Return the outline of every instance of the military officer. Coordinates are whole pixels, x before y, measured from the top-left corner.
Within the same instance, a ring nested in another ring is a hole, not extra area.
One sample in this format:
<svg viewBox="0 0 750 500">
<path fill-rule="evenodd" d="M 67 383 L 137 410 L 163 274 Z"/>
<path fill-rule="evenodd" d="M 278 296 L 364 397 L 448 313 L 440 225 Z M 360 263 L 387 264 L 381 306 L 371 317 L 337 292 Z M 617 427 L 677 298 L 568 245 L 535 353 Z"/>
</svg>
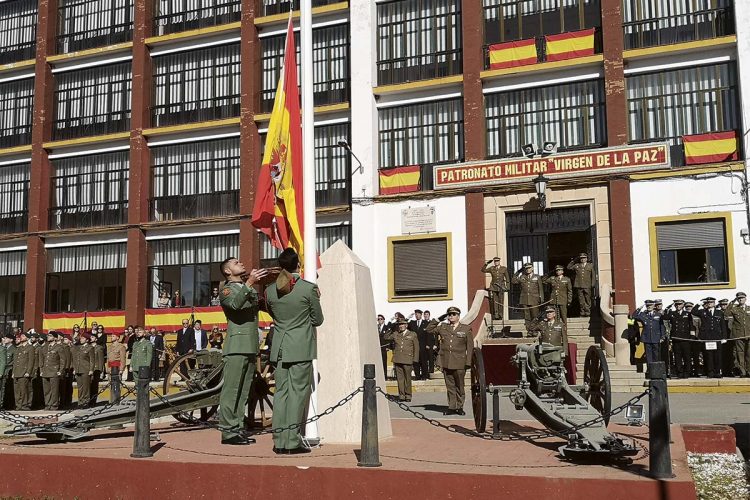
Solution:
<svg viewBox="0 0 750 500">
<path fill-rule="evenodd" d="M 722 341 L 726 342 L 726 326 L 723 313 L 720 309 L 716 307 L 716 300 L 712 296 L 705 299 L 705 307 L 698 312 L 698 316 L 700 319 L 700 325 L 699 338 L 705 341 L 703 354 L 707 376 L 713 378 L 721 378 L 721 351 Z"/>
<path fill-rule="evenodd" d="M 522 268 L 512 277 L 512 283 L 520 285 L 519 305 L 523 307 L 525 324 L 528 335 L 532 328 L 532 323 L 539 317 L 539 306 L 544 300 L 543 280 L 540 276 L 534 273 L 533 265 L 530 263 L 525 263 Z"/>
<path fill-rule="evenodd" d="M 457 307 L 449 307 L 445 316 L 439 319 L 447 318 L 447 323 L 439 323 L 434 319 L 427 325 L 427 332 L 437 335 L 439 344 L 439 363 L 442 369 L 446 385 L 448 402 L 448 408 L 443 415 L 466 415 L 463 409 L 465 396 L 464 380 L 466 369 L 470 367 L 473 350 L 473 335 L 470 326 L 459 323 L 460 311 Z"/>
<path fill-rule="evenodd" d="M 95 357 L 90 342 L 90 334 L 86 332 L 79 333 L 78 343 L 73 350 L 73 370 L 75 374 L 78 393 L 78 401 L 77 405 L 79 409 L 89 407 L 90 400 L 91 378 L 93 374 L 95 365 Z"/>
<path fill-rule="evenodd" d="M 152 362 L 153 354 L 153 345 L 146 336 L 146 332 L 144 328 L 138 326 L 135 328 L 136 340 L 133 344 L 131 362 L 131 367 L 136 378 L 138 377 L 140 368 L 144 366 L 150 367 Z"/>
<path fill-rule="evenodd" d="M 564 348 L 564 352 L 567 356 L 568 348 L 568 344 L 567 327 L 561 320 L 556 317 L 556 308 L 553 306 L 548 306 L 545 310 L 545 318 L 541 325 L 540 334 L 539 339 L 540 343 L 545 343 Z"/>
<path fill-rule="evenodd" d="M 408 324 L 407 320 L 403 318 L 398 318 L 397 323 L 398 331 L 385 334 L 385 338 L 394 342 L 393 359 L 396 375 L 400 401 L 410 402 L 412 397 L 412 367 L 419 359 L 419 342 L 417 333 L 407 329 Z"/>
<path fill-rule="evenodd" d="M 12 333 L 7 333 L 2 338 L 0 349 L 0 411 L 6 407 L 5 400 L 7 387 L 11 387 L 7 394 L 12 395 L 12 381 L 13 383 L 12 371 L 16 347 L 14 344 L 15 335 Z"/>
<path fill-rule="evenodd" d="M 575 275 L 573 281 L 573 287 L 575 290 L 579 304 L 580 312 L 580 316 L 585 317 L 590 316 L 591 308 L 591 293 L 594 282 L 594 271 L 593 264 L 588 262 L 588 255 L 585 253 L 580 253 L 578 257 L 579 262 L 575 263 L 572 258 L 567 268 L 574 271 Z"/>
<path fill-rule="evenodd" d="M 492 260 L 488 260 L 483 266 L 481 272 L 486 274 L 490 274 L 491 278 L 490 285 L 488 289 L 489 297 L 490 311 L 493 319 L 498 320 L 503 320 L 504 293 L 509 289 L 509 280 L 507 268 L 501 265 L 501 259 L 495 256 Z"/>
<path fill-rule="evenodd" d="M 725 342 L 720 347 L 721 351 L 722 363 L 721 368 L 722 374 L 731 375 L 734 367 L 734 359 L 733 346 L 734 342 Z M 717 301 L 718 308 L 723 312 L 726 329 L 726 339 L 732 338 L 731 323 L 727 313 L 730 306 L 730 303 L 728 299 L 724 298 Z"/>
<path fill-rule="evenodd" d="M 652 363 L 660 361 L 660 344 L 665 337 L 665 332 L 662 315 L 655 308 L 654 300 L 646 300 L 643 307 L 634 315 L 634 319 L 641 322 L 643 326 L 641 334 L 641 340 L 644 344 L 645 348 L 647 363 Z"/>
<path fill-rule="evenodd" d="M 112 388 L 110 395 L 110 402 L 115 402 L 115 394 L 120 391 L 116 388 L 120 386 L 122 369 L 124 369 L 127 357 L 127 346 L 120 341 L 122 334 L 113 333 L 111 342 L 107 345 L 107 360 L 106 371 L 111 380 Z"/>
<path fill-rule="evenodd" d="M 71 335 L 67 333 L 59 334 L 60 344 L 61 362 L 62 374 L 60 380 L 60 408 L 66 408 L 72 404 L 73 382 L 73 356 Z"/>
<path fill-rule="evenodd" d="M 735 303 L 728 310 L 726 314 L 730 320 L 731 326 L 731 337 L 733 339 L 733 373 L 737 376 L 746 377 L 750 376 L 750 305 L 747 304 L 747 295 L 743 292 L 736 292 Z"/>
<path fill-rule="evenodd" d="M 31 410 L 32 395 L 31 390 L 31 376 L 36 366 L 35 357 L 35 351 L 27 334 L 21 331 L 19 338 L 19 344 L 14 356 L 12 374 L 14 382 L 15 406 L 16 410 L 25 411 Z M 29 333 L 34 333 L 31 329 Z"/>
<path fill-rule="evenodd" d="M 94 371 L 91 380 L 91 388 L 90 393 L 91 395 L 90 406 L 96 406 L 102 374 L 106 371 L 104 365 L 106 353 L 106 348 L 101 344 L 100 337 L 104 335 L 103 326 L 99 325 L 96 330 L 92 330 L 91 335 L 90 342 L 92 354 L 94 358 Z"/>
<path fill-rule="evenodd" d="M 561 321 L 567 325 L 567 309 L 570 305 L 572 301 L 572 285 L 570 279 L 564 275 L 564 267 L 558 264 L 555 268 L 555 275 L 543 279 L 543 282 L 550 285 L 550 298 L 551 302 L 559 311 Z"/>
<path fill-rule="evenodd" d="M 47 341 L 45 345 L 40 348 L 38 357 L 40 370 L 40 375 L 42 379 L 44 396 L 44 406 L 45 410 L 55 410 L 59 409 L 59 383 L 62 372 L 63 361 L 60 354 L 61 350 L 57 343 L 58 332 L 53 331 L 49 331 L 47 335 Z"/>
<path fill-rule="evenodd" d="M 224 368 L 223 373 L 224 382 L 221 390 L 219 416 L 222 432 L 221 443 L 231 445 L 242 445 L 256 442 L 241 435 L 244 428 L 244 413 L 255 368 L 255 360 L 259 350 L 258 325 L 259 304 L 258 292 L 252 287 L 267 275 L 267 270 L 254 269 L 248 274 L 244 265 L 238 259 L 231 257 L 221 263 L 220 270 L 226 281 L 220 292 L 220 303 L 227 320 L 227 337 L 223 347 Z"/>
<path fill-rule="evenodd" d="M 695 326 L 691 312 L 686 309 L 685 303 L 682 299 L 678 299 L 673 302 L 674 309 L 668 307 L 663 317 L 668 323 L 675 365 L 674 376 L 681 378 L 688 378 L 691 373 L 691 358 L 692 344 L 691 340 L 696 338 Z"/>
<path fill-rule="evenodd" d="M 35 365 L 32 372 L 31 381 L 32 400 L 31 407 L 33 411 L 44 407 L 44 395 L 42 379 L 39 370 L 40 366 L 39 357 L 41 348 L 46 344 L 46 336 L 42 333 L 32 332 L 30 335 L 31 339 L 31 343 L 34 349 L 34 361 Z"/>
</svg>

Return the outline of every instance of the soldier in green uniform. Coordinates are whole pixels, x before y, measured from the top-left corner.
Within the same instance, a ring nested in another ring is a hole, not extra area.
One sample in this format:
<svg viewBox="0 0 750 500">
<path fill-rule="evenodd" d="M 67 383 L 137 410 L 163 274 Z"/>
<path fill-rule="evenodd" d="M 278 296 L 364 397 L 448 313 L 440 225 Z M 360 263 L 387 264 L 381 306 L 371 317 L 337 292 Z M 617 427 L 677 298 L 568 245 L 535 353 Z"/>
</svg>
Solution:
<svg viewBox="0 0 750 500">
<path fill-rule="evenodd" d="M 552 276 L 544 278 L 544 283 L 550 285 L 550 297 L 551 303 L 559 310 L 560 318 L 563 323 L 567 324 L 567 309 L 570 305 L 572 301 L 572 285 L 570 279 L 564 276 L 564 267 L 558 264 L 555 268 L 555 276 Z"/>
<path fill-rule="evenodd" d="M 138 326 L 135 328 L 136 340 L 133 344 L 132 350 L 131 365 L 134 375 L 137 379 L 141 367 L 146 366 L 150 367 L 153 356 L 153 346 L 150 341 L 145 335 L 146 333 L 144 328 Z"/>
<path fill-rule="evenodd" d="M 63 362 L 61 358 L 61 350 L 57 343 L 58 334 L 54 331 L 49 331 L 47 335 L 47 342 L 39 350 L 38 355 L 40 375 L 42 379 L 44 398 L 44 410 L 57 410 L 59 407 L 59 384 Z"/>
<path fill-rule="evenodd" d="M 99 325 L 96 331 L 92 329 L 90 341 L 91 351 L 94 358 L 94 370 L 91 378 L 90 401 L 90 406 L 94 407 L 97 403 L 98 395 L 100 388 L 100 383 L 104 369 L 104 360 L 106 356 L 106 349 L 100 342 L 100 337 L 104 336 L 103 326 Z"/>
<path fill-rule="evenodd" d="M 93 351 L 89 343 L 90 333 L 84 332 L 78 336 L 78 343 L 73 349 L 73 369 L 76 376 L 76 381 L 78 392 L 78 408 L 88 408 L 90 401 L 91 377 L 93 375 L 95 360 Z"/>
<path fill-rule="evenodd" d="M 578 257 L 579 262 L 575 263 L 572 258 L 567 268 L 575 272 L 573 283 L 573 287 L 576 292 L 579 304 L 580 312 L 580 316 L 585 317 L 590 316 L 591 310 L 591 293 L 594 282 L 594 271 L 593 264 L 588 262 L 588 257 L 586 253 L 580 253 Z"/>
<path fill-rule="evenodd" d="M 545 318 L 541 325 L 539 339 L 540 342 L 564 348 L 564 351 L 567 356 L 568 348 L 567 326 L 556 317 L 556 308 L 553 306 L 548 306 L 545 310 Z"/>
<path fill-rule="evenodd" d="M 508 290 L 509 284 L 508 272 L 506 267 L 500 265 L 501 259 L 495 256 L 493 259 L 486 262 L 480 271 L 486 274 L 490 274 L 491 280 L 488 290 L 489 294 L 490 312 L 494 320 L 503 320 L 504 293 Z M 493 267 L 488 265 L 493 262 Z"/>
<path fill-rule="evenodd" d="M 450 415 L 454 414 L 465 415 L 463 408 L 465 397 L 464 381 L 466 369 L 470 367 L 473 348 L 473 336 L 470 326 L 459 323 L 460 311 L 457 307 L 449 307 L 445 315 L 440 317 L 441 322 L 447 319 L 447 323 L 440 323 L 434 319 L 426 326 L 426 331 L 436 335 L 439 343 L 439 364 L 443 373 L 446 386 L 448 402 L 448 408 L 443 415 Z"/>
<path fill-rule="evenodd" d="M 31 388 L 31 376 L 36 365 L 35 358 L 35 349 L 26 333 L 20 332 L 20 342 L 15 353 L 13 365 L 12 374 L 14 382 L 15 406 L 16 410 L 25 411 L 31 410 L 32 395 Z"/>
<path fill-rule="evenodd" d="M 227 337 L 223 347 L 223 384 L 220 397 L 219 419 L 222 430 L 221 444 L 238 445 L 254 443 L 254 439 L 244 437 L 241 432 L 244 428 L 244 413 L 255 369 L 255 359 L 259 350 L 258 324 L 259 304 L 257 291 L 252 287 L 268 273 L 263 269 L 254 269 L 248 274 L 244 265 L 235 258 L 231 257 L 221 262 L 220 269 L 226 281 L 220 292 L 220 303 L 227 320 Z"/>
<path fill-rule="evenodd" d="M 11 390 L 6 392 L 12 395 L 12 371 L 16 346 L 14 345 L 15 335 L 12 333 L 7 333 L 2 338 L 2 344 L 0 347 L 0 410 L 6 408 L 5 402 L 6 390 L 10 385 Z"/>
<path fill-rule="evenodd" d="M 396 375 L 400 401 L 410 402 L 412 397 L 412 366 L 419 360 L 419 348 L 418 337 L 416 333 L 407 329 L 408 324 L 406 318 L 398 318 L 397 323 L 398 330 L 389 332 L 385 334 L 384 339 L 394 342 L 393 355 L 393 359 Z"/>
<path fill-rule="evenodd" d="M 512 283 L 520 285 L 519 305 L 523 307 L 525 324 L 528 336 L 532 329 L 533 323 L 539 316 L 539 306 L 544 300 L 543 280 L 540 276 L 534 273 L 533 265 L 530 263 L 525 263 L 522 268 L 513 276 Z"/>
<path fill-rule="evenodd" d="M 299 257 L 293 249 L 288 248 L 280 254 L 278 261 L 282 271 L 277 280 L 266 289 L 265 296 L 267 307 L 275 325 L 270 357 L 276 368 L 275 372 L 276 390 L 274 397 L 273 428 L 284 427 L 303 421 L 312 388 L 312 360 L 317 357 L 316 327 L 320 326 L 324 320 L 319 298 L 320 293 L 316 285 L 299 277 Z M 303 445 L 299 430 L 290 430 L 274 434 L 274 452 L 281 454 L 308 453 L 309 449 Z"/>
<path fill-rule="evenodd" d="M 31 382 L 32 400 L 31 407 L 33 411 L 44 407 L 44 395 L 42 379 L 39 372 L 40 365 L 39 358 L 41 349 L 46 343 L 46 336 L 42 333 L 33 332 L 30 336 L 31 344 L 34 349 L 34 366 L 31 377 Z"/>
<path fill-rule="evenodd" d="M 736 293 L 735 303 L 729 307 L 726 314 L 730 321 L 731 331 L 730 336 L 733 340 L 733 372 L 735 376 L 746 377 L 750 376 L 750 337 L 750 307 L 747 303 L 747 295 L 743 292 Z"/>
<path fill-rule="evenodd" d="M 72 386 L 73 380 L 73 360 L 71 334 L 63 333 L 59 335 L 59 345 L 60 349 L 62 374 L 60 378 L 60 408 L 66 408 L 72 404 L 72 396 L 73 390 Z"/>
</svg>

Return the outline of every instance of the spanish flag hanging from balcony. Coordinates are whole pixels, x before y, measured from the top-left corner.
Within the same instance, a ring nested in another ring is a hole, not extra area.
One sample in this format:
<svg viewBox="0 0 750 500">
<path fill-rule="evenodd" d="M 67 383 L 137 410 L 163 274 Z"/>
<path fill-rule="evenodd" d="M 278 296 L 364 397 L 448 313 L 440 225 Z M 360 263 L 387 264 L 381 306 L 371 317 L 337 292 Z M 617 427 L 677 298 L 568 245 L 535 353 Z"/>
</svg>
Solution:
<svg viewBox="0 0 750 500">
<path fill-rule="evenodd" d="M 533 64 L 537 63 L 537 56 L 536 43 L 535 39 L 527 39 L 490 45 L 488 48 L 490 69 L 501 69 L 521 66 Z"/>
<path fill-rule="evenodd" d="M 278 84 L 268 128 L 265 149 L 258 181 L 252 218 L 252 224 L 267 236 L 275 247 L 281 249 L 292 247 L 298 254 L 303 263 L 303 239 L 302 138 L 299 90 L 297 84 L 297 71 L 295 43 L 292 20 L 290 15 L 287 32 L 283 68 Z"/>
<path fill-rule="evenodd" d="M 419 165 L 407 166 L 380 170 L 379 173 L 380 195 L 387 195 L 412 192 L 420 190 L 420 172 L 421 170 Z"/>
<path fill-rule="evenodd" d="M 685 159 L 686 165 L 713 163 L 729 161 L 734 161 L 739 159 L 738 149 L 738 137 L 736 131 L 727 131 L 695 135 L 683 136 Z"/>
<path fill-rule="evenodd" d="M 546 44 L 546 60 L 551 62 L 577 58 L 594 55 L 594 44 L 595 28 L 585 30 L 545 36 Z"/>
</svg>

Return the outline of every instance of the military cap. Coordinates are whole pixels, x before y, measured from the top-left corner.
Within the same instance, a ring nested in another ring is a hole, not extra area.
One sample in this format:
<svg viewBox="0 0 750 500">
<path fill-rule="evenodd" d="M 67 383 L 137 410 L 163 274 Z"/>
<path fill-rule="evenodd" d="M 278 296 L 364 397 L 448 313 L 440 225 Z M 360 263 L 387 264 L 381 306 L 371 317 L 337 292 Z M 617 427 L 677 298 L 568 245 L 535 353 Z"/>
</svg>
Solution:
<svg viewBox="0 0 750 500">
<path fill-rule="evenodd" d="M 579 254 L 578 258 L 588 258 L 588 254 L 583 252 Z"/>
<path fill-rule="evenodd" d="M 555 270 L 563 270 L 565 269 L 564 266 L 560 265 L 556 265 L 555 268 Z"/>
<path fill-rule="evenodd" d="M 414 312 L 419 314 L 421 314 L 424 312 L 420 309 L 415 309 Z"/>
<path fill-rule="evenodd" d="M 663 304 L 663 300 L 658 298 L 654 300 L 654 304 Z"/>
<path fill-rule="evenodd" d="M 718 301 L 718 303 L 723 305 L 724 304 L 728 304 L 728 299 L 722 299 Z"/>
<path fill-rule="evenodd" d="M 529 263 L 524 263 L 523 266 L 523 268 L 533 268 L 533 264 Z"/>
<path fill-rule="evenodd" d="M 545 313 L 554 312 L 556 312 L 556 308 L 552 306 L 547 306 L 545 309 Z"/>
<path fill-rule="evenodd" d="M 714 302 L 717 300 L 713 297 L 707 297 L 701 300 L 704 302 Z"/>
<path fill-rule="evenodd" d="M 401 317 L 399 317 L 396 322 L 396 323 L 400 325 L 401 324 L 408 324 L 408 322 L 405 318 Z"/>
<path fill-rule="evenodd" d="M 453 313 L 461 315 L 460 314 L 460 309 L 454 306 L 452 306 L 447 309 L 446 314 L 451 314 Z"/>
<path fill-rule="evenodd" d="M 674 304 L 683 304 L 685 303 L 684 300 L 680 299 L 676 299 L 675 301 L 674 299 Z"/>
<path fill-rule="evenodd" d="M 654 300 L 648 299 L 644 301 L 645 306 L 646 305 L 653 305 L 655 304 Z"/>
<path fill-rule="evenodd" d="M 689 302 L 685 302 L 685 307 L 693 307 L 694 305 L 693 303 L 688 301 Z"/>
<path fill-rule="evenodd" d="M 499 257 L 495 257 L 491 260 L 495 261 L 499 261 L 502 259 Z"/>
<path fill-rule="evenodd" d="M 737 291 L 736 296 L 737 299 L 742 298 L 746 298 L 747 296 L 745 292 L 738 292 Z"/>
<path fill-rule="evenodd" d="M 58 332 L 54 330 L 49 330 L 48 333 L 48 335 L 50 335 L 56 338 L 59 336 Z"/>
</svg>

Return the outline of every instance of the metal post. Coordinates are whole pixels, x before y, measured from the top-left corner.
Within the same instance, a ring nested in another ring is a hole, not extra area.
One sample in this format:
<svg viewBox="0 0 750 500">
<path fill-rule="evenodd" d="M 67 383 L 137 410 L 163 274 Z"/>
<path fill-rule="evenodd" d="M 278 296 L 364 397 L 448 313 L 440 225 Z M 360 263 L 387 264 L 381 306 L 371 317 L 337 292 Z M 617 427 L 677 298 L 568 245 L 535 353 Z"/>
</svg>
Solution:
<svg viewBox="0 0 750 500">
<path fill-rule="evenodd" d="M 364 364 L 364 384 L 362 418 L 362 425 L 360 458 L 357 465 L 363 467 L 379 467 L 382 465 L 379 459 L 378 428 L 375 371 L 375 364 Z"/>
<path fill-rule="evenodd" d="M 649 470 L 651 477 L 660 479 L 674 477 L 672 470 L 670 446 L 670 428 L 669 409 L 666 374 L 666 367 L 664 362 L 648 363 L 647 376 L 649 381 Z"/>
<path fill-rule="evenodd" d="M 109 376 L 110 384 L 110 402 L 114 404 L 119 404 L 121 400 L 121 383 L 120 372 L 119 367 L 111 367 Z M 110 426 L 109 429 L 114 430 L 122 429 L 125 427 L 121 424 L 115 424 L 117 425 Z"/>
<path fill-rule="evenodd" d="M 492 432 L 493 436 L 500 434 L 500 408 L 499 393 L 500 389 L 496 387 L 492 387 L 492 406 L 493 410 L 492 425 Z"/>
<path fill-rule="evenodd" d="M 134 458 L 144 458 L 153 456 L 150 445 L 150 418 L 149 395 L 149 384 L 151 376 L 151 370 L 150 366 L 140 366 L 136 379 L 137 396 L 136 399 L 136 416 L 134 438 L 133 452 L 130 456 Z"/>
</svg>

